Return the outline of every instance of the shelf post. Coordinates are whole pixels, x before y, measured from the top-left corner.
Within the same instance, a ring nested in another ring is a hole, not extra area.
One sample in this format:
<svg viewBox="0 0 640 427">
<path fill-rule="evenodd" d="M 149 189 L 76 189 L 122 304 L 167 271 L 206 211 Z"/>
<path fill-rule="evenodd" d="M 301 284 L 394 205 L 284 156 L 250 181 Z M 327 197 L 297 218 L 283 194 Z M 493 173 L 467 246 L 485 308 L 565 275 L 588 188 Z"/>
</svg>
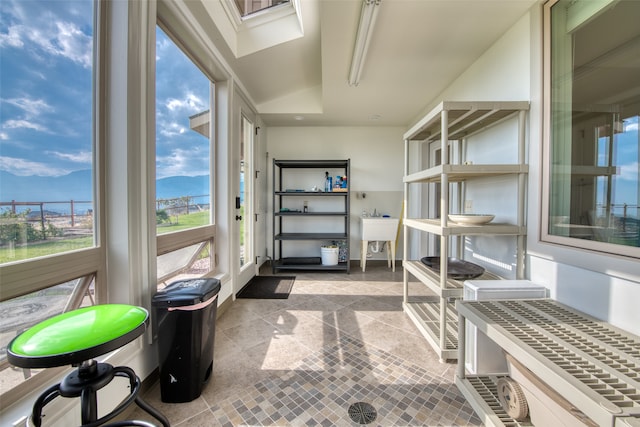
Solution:
<svg viewBox="0 0 640 427">
<path fill-rule="evenodd" d="M 406 223 L 409 208 L 408 203 L 408 198 L 409 184 L 405 181 L 403 184 L 403 210 L 401 219 L 403 227 L 403 301 L 404 305 L 408 303 L 408 290 L 409 274 L 406 268 L 404 268 L 407 264 L 409 257 L 408 258 L 409 244 L 408 242 L 409 238 L 409 232 Z M 409 158 L 410 140 L 405 138 L 404 143 L 404 176 L 409 175 Z"/>
<path fill-rule="evenodd" d="M 525 226 L 525 205 L 526 183 L 526 175 L 521 171 L 518 175 L 518 195 L 517 218 L 517 225 L 521 228 Z M 518 160 L 521 168 L 525 165 L 526 159 L 525 147 L 526 131 L 525 125 L 526 113 L 523 109 L 518 112 Z M 521 229 L 517 237 L 517 249 L 516 270 L 516 277 L 519 279 L 524 279 L 524 264 L 525 238 Z"/>
<path fill-rule="evenodd" d="M 466 326 L 465 317 L 459 313 L 458 318 L 458 344 L 457 377 L 461 379 L 465 378 L 465 359 L 466 331 Z M 456 303 L 456 310 L 458 305 L 461 301 L 459 299 Z"/>
<path fill-rule="evenodd" d="M 441 219 L 441 225 L 443 228 L 447 226 L 449 206 L 449 193 L 448 174 L 443 173 L 441 179 L 440 213 Z M 441 164 L 445 165 L 449 164 L 448 118 L 448 110 L 443 109 L 441 113 Z M 448 236 L 440 236 L 440 285 L 442 289 L 446 289 L 448 273 Z M 440 334 L 439 339 L 441 352 L 446 349 L 447 327 L 447 299 L 441 295 L 440 300 Z"/>
</svg>

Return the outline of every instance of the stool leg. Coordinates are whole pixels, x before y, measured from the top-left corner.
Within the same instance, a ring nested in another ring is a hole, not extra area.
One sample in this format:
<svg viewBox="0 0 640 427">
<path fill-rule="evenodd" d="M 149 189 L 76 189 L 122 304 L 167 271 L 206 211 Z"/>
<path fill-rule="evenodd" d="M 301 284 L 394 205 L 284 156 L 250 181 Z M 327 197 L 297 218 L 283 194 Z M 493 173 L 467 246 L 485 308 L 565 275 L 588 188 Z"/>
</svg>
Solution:
<svg viewBox="0 0 640 427">
<path fill-rule="evenodd" d="M 157 427 L 156 425 L 146 421 L 140 420 L 126 420 L 124 421 L 120 421 L 108 424 L 109 425 L 104 425 L 104 427 L 128 427 L 132 426 L 141 427 Z"/>
<path fill-rule="evenodd" d="M 113 376 L 129 378 L 130 391 L 129 395 L 107 414 L 98 419 L 94 419 L 87 423 L 83 423 L 81 427 L 96 427 L 101 426 L 123 412 L 128 407 L 135 401 L 137 400 L 141 385 L 140 379 L 131 368 L 124 366 L 121 366 L 112 368 Z"/>
<path fill-rule="evenodd" d="M 42 411 L 43 407 L 55 398 L 60 395 L 59 384 L 57 384 L 44 391 L 36 400 L 33 407 L 32 416 L 32 421 L 35 427 L 41 427 L 42 421 Z"/>
<path fill-rule="evenodd" d="M 143 400 L 138 394 L 141 383 L 139 378 L 131 368 L 125 366 L 121 366 L 114 369 L 118 372 L 121 372 L 127 375 L 130 379 L 132 394 L 136 393 L 135 394 L 135 402 L 139 407 L 159 421 L 160 421 L 163 427 L 170 427 L 170 424 L 168 420 L 163 414 Z"/>
<path fill-rule="evenodd" d="M 162 423 L 163 427 L 170 427 L 170 424 L 167 418 L 160 412 L 156 409 L 150 405 L 139 396 L 138 396 L 135 401 L 138 406 L 152 416 Z"/>
<path fill-rule="evenodd" d="M 87 387 L 82 390 L 80 398 L 81 400 L 81 417 L 82 425 L 89 424 L 97 419 L 97 392 L 90 387 Z"/>
</svg>

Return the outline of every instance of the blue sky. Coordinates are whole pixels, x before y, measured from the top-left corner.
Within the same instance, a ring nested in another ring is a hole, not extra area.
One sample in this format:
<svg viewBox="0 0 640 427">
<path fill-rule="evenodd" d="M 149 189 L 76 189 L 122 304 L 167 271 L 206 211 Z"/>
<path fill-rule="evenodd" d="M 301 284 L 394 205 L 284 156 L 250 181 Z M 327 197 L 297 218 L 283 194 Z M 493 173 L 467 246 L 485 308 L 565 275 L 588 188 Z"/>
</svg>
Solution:
<svg viewBox="0 0 640 427">
<path fill-rule="evenodd" d="M 0 112 L 1 121 L 0 136 L 0 169 L 18 175 L 60 176 L 76 170 L 91 169 L 91 97 L 91 63 L 92 59 L 91 14 L 91 1 L 81 1 L 74 3 L 74 7 L 62 9 L 59 2 L 9 1 L 2 0 L 0 4 L 1 103 Z"/>
<path fill-rule="evenodd" d="M 209 154 L 208 140 L 189 128 L 189 117 L 193 115 L 209 109 L 209 98 L 210 82 L 203 74 L 161 30 L 156 29 L 156 114 L 157 177 L 186 175 L 191 176 L 208 174 Z"/>
<path fill-rule="evenodd" d="M 92 160 L 91 134 L 92 48 L 92 12 L 93 2 L 89 0 L 67 1 L 1 0 L 0 5 L 0 170 L 21 176 L 61 176 L 77 170 L 90 169 Z M 209 83 L 203 75 L 161 31 L 157 31 L 157 144 L 158 178 L 177 175 L 196 175 L 207 174 L 209 153 L 206 139 L 189 129 L 189 116 L 208 109 Z"/>
</svg>

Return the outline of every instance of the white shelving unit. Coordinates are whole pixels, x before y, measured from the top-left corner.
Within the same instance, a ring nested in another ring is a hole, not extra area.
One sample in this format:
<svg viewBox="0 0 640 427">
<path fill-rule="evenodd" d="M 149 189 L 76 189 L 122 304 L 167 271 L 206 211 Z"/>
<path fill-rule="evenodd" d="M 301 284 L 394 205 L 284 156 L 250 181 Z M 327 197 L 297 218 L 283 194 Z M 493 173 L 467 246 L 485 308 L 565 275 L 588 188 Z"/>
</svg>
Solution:
<svg viewBox="0 0 640 427">
<path fill-rule="evenodd" d="M 498 345 L 517 362 L 566 402 L 564 408 L 569 414 L 580 415 L 571 425 L 624 426 L 640 426 L 640 337 L 634 335 L 552 300 L 546 299 L 527 300 L 458 301 L 459 325 L 469 321 Z M 514 426 L 549 425 L 550 415 L 555 415 L 553 410 L 545 405 L 532 405 L 528 395 L 529 417 L 519 421 L 510 418 L 500 404 L 496 385 L 498 378 L 510 374 L 484 375 L 468 375 L 465 370 L 465 347 L 461 344 L 455 383 L 486 425 L 497 427 Z M 544 403 L 538 393 L 532 396 Z"/>
<path fill-rule="evenodd" d="M 525 123 L 529 101 L 510 101 L 506 102 L 442 102 L 405 133 L 404 210 L 404 310 L 436 351 L 441 360 L 456 359 L 458 345 L 457 314 L 453 305 L 455 300 L 462 297 L 463 282 L 448 278 L 447 256 L 451 256 L 451 239 L 458 239 L 456 258 L 462 258 L 462 240 L 463 236 L 486 235 L 509 235 L 517 237 L 516 273 L 517 279 L 524 278 L 525 201 L 526 179 L 529 167 L 525 162 Z M 517 222 L 513 224 L 490 223 L 485 225 L 462 225 L 448 221 L 453 194 L 458 198 L 457 203 L 461 207 L 466 182 L 479 178 L 500 176 L 502 175 L 518 176 L 518 190 L 514 198 L 517 211 Z M 515 117 L 518 122 L 518 141 L 500 141 L 501 144 L 517 144 L 518 161 L 514 164 L 473 164 L 465 158 L 467 139 L 497 124 Z M 441 265 L 439 273 L 426 267 L 420 260 L 408 259 L 411 229 L 440 236 Z M 439 218 L 409 218 L 412 206 L 410 185 L 420 185 L 440 183 L 440 205 Z M 439 142 L 441 149 L 441 160 L 439 165 L 415 172 L 410 171 L 410 143 Z M 435 293 L 436 297 L 420 298 L 409 295 L 409 277 L 410 273 Z M 476 280 L 495 280 L 500 278 L 490 272 L 486 272 Z M 449 159 L 449 151 L 458 153 L 455 162 Z M 457 186 L 456 191 L 449 191 L 452 186 Z"/>
</svg>

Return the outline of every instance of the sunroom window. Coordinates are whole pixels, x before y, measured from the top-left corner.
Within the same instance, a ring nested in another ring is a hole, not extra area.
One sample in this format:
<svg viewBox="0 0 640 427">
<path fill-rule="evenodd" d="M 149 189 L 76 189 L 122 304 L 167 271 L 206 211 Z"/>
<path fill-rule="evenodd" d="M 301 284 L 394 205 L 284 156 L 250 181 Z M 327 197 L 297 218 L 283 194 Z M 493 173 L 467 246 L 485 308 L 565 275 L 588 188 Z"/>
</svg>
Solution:
<svg viewBox="0 0 640 427">
<path fill-rule="evenodd" d="M 157 277 L 159 288 L 180 278 L 199 277 L 210 273 L 214 266 L 213 239 L 214 235 L 213 216 L 212 166 L 211 119 L 211 96 L 213 89 L 211 81 L 161 28 L 156 27 L 156 227 L 158 238 Z"/>
<path fill-rule="evenodd" d="M 94 195 L 95 180 L 94 101 L 94 3 L 90 1 L 34 1 L 0 1 L 0 86 L 2 90 L 0 109 L 0 347 L 0 399 L 6 407 L 33 388 L 33 380 L 42 383 L 51 372 L 33 378 L 39 372 L 12 368 L 6 360 L 6 347 L 10 340 L 29 327 L 49 317 L 82 306 L 95 304 L 98 272 L 103 264 L 101 253 L 96 241 L 99 217 L 96 213 L 99 206 Z"/>
<path fill-rule="evenodd" d="M 92 122 L 92 52 L 93 42 L 92 3 L 88 1 L 34 2 L 2 2 L 0 32 L 2 95 L 1 111 L 0 194 L 0 263 L 29 259 L 94 246 L 93 151 Z"/>
<path fill-rule="evenodd" d="M 640 2 L 628 0 L 558 0 L 545 4 L 545 131 L 545 163 L 548 168 L 544 176 L 548 193 L 544 200 L 543 214 L 546 219 L 542 237 L 548 241 L 627 256 L 640 257 L 640 139 L 638 128 L 640 113 L 640 25 Z"/>
</svg>

